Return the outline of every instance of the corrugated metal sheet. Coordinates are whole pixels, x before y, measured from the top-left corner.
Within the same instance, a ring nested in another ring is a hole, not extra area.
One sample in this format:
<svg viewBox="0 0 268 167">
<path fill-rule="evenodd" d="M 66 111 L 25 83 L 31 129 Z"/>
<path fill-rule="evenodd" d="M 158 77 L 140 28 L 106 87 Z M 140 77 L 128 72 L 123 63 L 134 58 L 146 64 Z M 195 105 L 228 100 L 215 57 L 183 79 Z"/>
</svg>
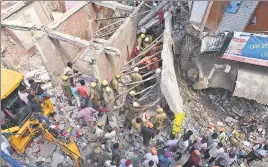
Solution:
<svg viewBox="0 0 268 167">
<path fill-rule="evenodd" d="M 246 64 L 241 63 L 238 72 L 236 84 L 233 96 L 242 97 L 246 98 L 247 99 L 252 99 L 262 104 L 268 104 L 268 86 L 267 88 L 268 82 L 268 68 L 264 67 Z"/>
</svg>

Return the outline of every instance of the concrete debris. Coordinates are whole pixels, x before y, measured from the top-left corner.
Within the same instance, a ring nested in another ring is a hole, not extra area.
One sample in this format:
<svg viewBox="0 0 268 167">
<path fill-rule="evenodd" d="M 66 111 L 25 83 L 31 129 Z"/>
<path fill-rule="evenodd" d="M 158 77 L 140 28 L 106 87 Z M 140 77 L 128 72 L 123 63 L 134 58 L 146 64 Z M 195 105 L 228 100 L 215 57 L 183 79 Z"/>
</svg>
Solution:
<svg viewBox="0 0 268 167">
<path fill-rule="evenodd" d="M 45 158 L 47 158 L 50 154 L 51 156 L 52 151 L 53 153 L 56 147 L 57 146 L 48 142 L 43 142 L 45 143 L 41 144 L 40 149 L 40 155 Z"/>
<path fill-rule="evenodd" d="M 65 158 L 64 158 L 63 154 L 62 154 L 58 152 L 54 152 L 53 155 L 51 165 L 53 167 L 55 167 L 59 164 L 63 163 Z"/>
</svg>

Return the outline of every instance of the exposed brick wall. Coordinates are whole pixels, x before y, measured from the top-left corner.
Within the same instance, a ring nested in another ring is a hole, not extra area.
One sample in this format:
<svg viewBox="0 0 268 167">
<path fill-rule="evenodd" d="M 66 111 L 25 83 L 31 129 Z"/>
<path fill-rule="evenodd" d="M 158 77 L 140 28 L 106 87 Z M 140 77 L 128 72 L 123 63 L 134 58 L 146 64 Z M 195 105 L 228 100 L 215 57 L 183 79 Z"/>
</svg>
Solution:
<svg viewBox="0 0 268 167">
<path fill-rule="evenodd" d="M 218 29 L 219 32 L 222 32 L 226 30 L 233 31 L 243 31 L 247 24 L 258 3 L 258 1 L 242 1 L 241 5 L 238 10 L 236 14 L 227 13 L 225 12 L 222 19 Z"/>
<path fill-rule="evenodd" d="M 90 31 L 89 22 L 95 15 L 94 11 L 91 4 L 88 4 L 81 8 L 81 9 L 74 13 L 68 18 L 64 21 L 56 28 L 54 30 L 62 33 L 81 38 L 81 39 L 90 40 L 91 36 Z M 57 46 L 61 53 L 61 57 L 62 55 L 65 62 L 72 61 L 82 49 L 74 45 L 65 42 L 59 41 L 59 45 Z"/>
</svg>

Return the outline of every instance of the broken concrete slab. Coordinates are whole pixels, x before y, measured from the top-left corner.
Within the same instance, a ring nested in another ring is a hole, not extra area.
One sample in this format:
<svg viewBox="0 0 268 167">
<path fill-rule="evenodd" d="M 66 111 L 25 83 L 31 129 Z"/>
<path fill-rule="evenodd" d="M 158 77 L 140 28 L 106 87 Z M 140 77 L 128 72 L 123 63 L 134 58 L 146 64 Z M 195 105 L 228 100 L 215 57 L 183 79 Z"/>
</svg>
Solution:
<svg viewBox="0 0 268 167">
<path fill-rule="evenodd" d="M 51 165 L 53 167 L 55 167 L 59 164 L 63 163 L 65 158 L 64 159 L 64 155 L 63 154 L 58 152 L 59 151 L 55 151 L 53 154 Z"/>
<path fill-rule="evenodd" d="M 48 142 L 44 142 L 44 143 L 40 145 L 40 155 L 45 158 L 46 158 L 52 154 L 52 151 L 53 153 L 56 148 L 56 145 L 54 144 L 52 144 Z"/>
</svg>

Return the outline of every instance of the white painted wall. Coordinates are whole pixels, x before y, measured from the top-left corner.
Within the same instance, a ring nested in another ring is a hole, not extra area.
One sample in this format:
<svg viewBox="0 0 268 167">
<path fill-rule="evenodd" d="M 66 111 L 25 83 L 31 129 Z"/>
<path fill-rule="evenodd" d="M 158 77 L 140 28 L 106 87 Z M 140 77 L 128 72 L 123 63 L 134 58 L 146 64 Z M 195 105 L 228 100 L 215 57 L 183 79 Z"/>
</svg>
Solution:
<svg viewBox="0 0 268 167">
<path fill-rule="evenodd" d="M 207 8 L 209 1 L 194 1 L 193 4 L 190 20 L 190 21 L 198 23 L 202 23 L 203 18 Z"/>
</svg>

